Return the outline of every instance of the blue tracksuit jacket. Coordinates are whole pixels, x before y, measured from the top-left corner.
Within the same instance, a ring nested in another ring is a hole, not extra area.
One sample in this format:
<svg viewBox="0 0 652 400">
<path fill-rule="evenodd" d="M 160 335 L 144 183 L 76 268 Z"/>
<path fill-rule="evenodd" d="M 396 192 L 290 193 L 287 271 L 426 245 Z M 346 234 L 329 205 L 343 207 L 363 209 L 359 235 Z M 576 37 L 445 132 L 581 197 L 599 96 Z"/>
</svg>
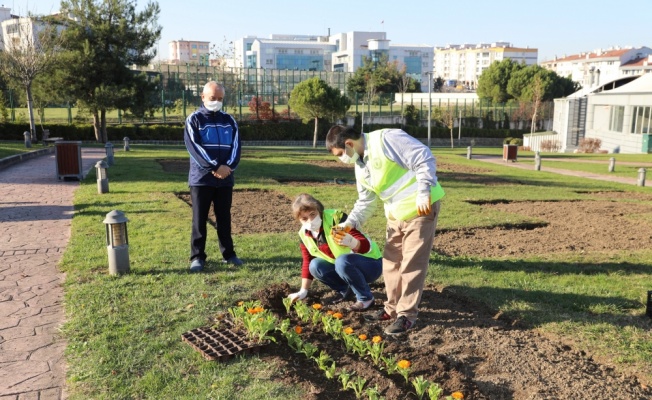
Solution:
<svg viewBox="0 0 652 400">
<path fill-rule="evenodd" d="M 197 111 L 187 117 L 184 132 L 184 141 L 190 156 L 190 165 L 188 181 L 189 186 L 234 186 L 234 173 L 230 174 L 226 179 L 219 179 L 212 175 L 212 171 L 217 170 L 219 166 L 226 165 L 234 171 L 239 163 L 241 152 L 241 142 L 237 124 L 232 116 L 221 111 L 211 112 L 202 105 Z"/>
</svg>

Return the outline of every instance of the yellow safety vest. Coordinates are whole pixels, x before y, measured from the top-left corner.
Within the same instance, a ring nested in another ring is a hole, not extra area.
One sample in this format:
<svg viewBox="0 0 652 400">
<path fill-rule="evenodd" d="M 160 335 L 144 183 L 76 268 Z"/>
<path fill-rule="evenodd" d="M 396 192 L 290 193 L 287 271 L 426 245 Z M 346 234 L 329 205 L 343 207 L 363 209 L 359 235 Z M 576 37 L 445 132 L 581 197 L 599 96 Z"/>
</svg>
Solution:
<svg viewBox="0 0 652 400">
<path fill-rule="evenodd" d="M 328 209 L 323 211 L 322 225 L 327 243 L 335 258 L 343 254 L 351 253 L 353 251 L 348 247 L 338 245 L 330 233 L 332 227 L 340 223 L 343 216 L 341 211 L 332 209 Z M 333 263 L 336 261 L 330 256 L 320 250 L 316 240 L 306 235 L 303 227 L 299 232 L 299 236 L 309 252 L 313 257 L 317 257 Z M 370 243 L 370 249 L 366 254 L 356 253 L 363 256 L 376 259 L 381 258 L 382 254 L 379 249 L 378 245 L 366 235 L 365 236 Z"/>
<path fill-rule="evenodd" d="M 364 187 L 373 192 L 384 202 L 386 214 L 390 214 L 396 219 L 404 221 L 417 216 L 416 199 L 418 192 L 418 185 L 415 171 L 407 170 L 396 163 L 388 159 L 385 155 L 383 144 L 383 140 L 386 130 L 372 131 L 366 135 L 367 145 L 367 164 L 370 176 L 370 183 L 365 179 L 363 171 L 360 167 L 355 169 L 357 181 Z M 431 204 L 441 199 L 445 194 L 439 183 L 430 189 Z"/>
</svg>

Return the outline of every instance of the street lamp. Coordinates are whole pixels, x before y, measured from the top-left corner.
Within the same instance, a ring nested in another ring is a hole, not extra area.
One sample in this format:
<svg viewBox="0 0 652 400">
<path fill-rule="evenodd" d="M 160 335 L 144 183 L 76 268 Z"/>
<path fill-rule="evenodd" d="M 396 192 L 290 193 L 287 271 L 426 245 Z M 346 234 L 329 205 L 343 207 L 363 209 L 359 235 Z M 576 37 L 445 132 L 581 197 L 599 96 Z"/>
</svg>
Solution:
<svg viewBox="0 0 652 400">
<path fill-rule="evenodd" d="M 428 119 L 428 132 L 427 139 L 428 146 L 430 149 L 431 145 L 431 119 L 432 103 L 432 99 L 431 95 L 432 91 L 431 89 L 432 85 L 432 79 L 433 71 L 429 71 L 425 73 L 428 78 L 428 88 L 429 98 Z"/>
<path fill-rule="evenodd" d="M 109 268 L 109 274 L 114 275 L 129 272 L 130 268 L 129 253 L 129 247 L 127 229 L 127 224 L 128 220 L 122 211 L 114 210 L 107 214 L 103 222 L 106 227 L 106 242 L 108 254 Z"/>
</svg>

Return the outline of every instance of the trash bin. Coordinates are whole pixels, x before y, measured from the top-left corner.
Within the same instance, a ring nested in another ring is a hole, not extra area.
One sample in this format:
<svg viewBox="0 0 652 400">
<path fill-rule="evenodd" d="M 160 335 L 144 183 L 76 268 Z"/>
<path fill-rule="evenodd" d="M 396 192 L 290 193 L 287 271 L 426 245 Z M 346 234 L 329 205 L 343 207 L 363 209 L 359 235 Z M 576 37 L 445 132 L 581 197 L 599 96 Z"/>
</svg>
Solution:
<svg viewBox="0 0 652 400">
<path fill-rule="evenodd" d="M 83 180 L 83 175 L 81 153 L 81 141 L 55 141 L 55 148 L 56 169 L 57 179 L 62 180 L 65 178 L 75 178 L 78 180 Z"/>
<path fill-rule="evenodd" d="M 505 144 L 503 147 L 503 161 L 508 161 L 508 160 L 513 162 L 517 161 L 517 154 L 518 146 L 516 145 L 511 145 Z"/>
</svg>

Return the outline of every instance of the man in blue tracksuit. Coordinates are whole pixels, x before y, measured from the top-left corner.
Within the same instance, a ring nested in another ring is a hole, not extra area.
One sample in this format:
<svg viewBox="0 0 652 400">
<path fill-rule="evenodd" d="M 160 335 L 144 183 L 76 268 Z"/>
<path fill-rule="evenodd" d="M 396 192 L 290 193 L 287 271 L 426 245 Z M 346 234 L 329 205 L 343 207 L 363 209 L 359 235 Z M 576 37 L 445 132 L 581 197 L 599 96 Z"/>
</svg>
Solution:
<svg viewBox="0 0 652 400">
<path fill-rule="evenodd" d="M 201 96 L 203 105 L 186 119 L 184 134 L 184 141 L 190 156 L 190 166 L 188 182 L 190 189 L 193 211 L 190 261 L 190 272 L 198 272 L 203 270 L 207 258 L 205 250 L 208 213 L 212 203 L 217 223 L 217 234 L 224 262 L 242 266 L 242 261 L 236 256 L 231 235 L 231 210 L 234 181 L 233 173 L 239 163 L 241 152 L 241 141 L 237 124 L 234 118 L 221 110 L 226 89 L 220 84 L 212 81 L 205 85 Z"/>
</svg>

